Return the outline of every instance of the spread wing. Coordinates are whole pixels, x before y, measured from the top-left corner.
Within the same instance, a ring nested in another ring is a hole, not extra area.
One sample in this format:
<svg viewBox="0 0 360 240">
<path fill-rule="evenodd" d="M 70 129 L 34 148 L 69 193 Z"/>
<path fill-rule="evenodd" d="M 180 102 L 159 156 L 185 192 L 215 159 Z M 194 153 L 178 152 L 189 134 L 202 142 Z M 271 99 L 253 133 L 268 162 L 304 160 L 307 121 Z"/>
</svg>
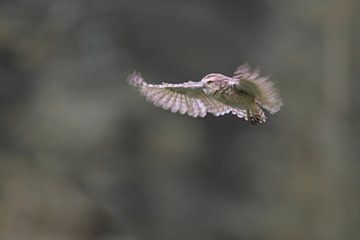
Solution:
<svg viewBox="0 0 360 240">
<path fill-rule="evenodd" d="M 280 109 L 283 104 L 281 99 L 277 90 L 274 86 L 273 82 L 269 81 L 269 77 L 260 77 L 260 73 L 259 69 L 251 70 L 249 64 L 245 64 L 238 67 L 234 73 L 233 77 L 236 81 L 235 87 L 248 93 L 254 96 L 256 100 L 259 105 L 267 110 L 272 114 L 273 114 L 280 110 Z"/>
<path fill-rule="evenodd" d="M 202 83 L 189 81 L 184 83 L 178 84 L 163 83 L 158 85 L 149 84 L 144 81 L 140 73 L 134 72 L 129 76 L 128 80 L 130 84 L 138 89 L 141 95 L 145 96 L 147 101 L 152 102 L 155 106 L 160 107 L 166 110 L 170 110 L 174 113 L 178 112 L 182 114 L 186 114 L 193 117 L 205 117 L 208 112 L 216 116 L 220 116 L 231 112 L 240 118 L 246 118 L 246 111 L 233 108 L 205 94 L 202 90 Z"/>
</svg>

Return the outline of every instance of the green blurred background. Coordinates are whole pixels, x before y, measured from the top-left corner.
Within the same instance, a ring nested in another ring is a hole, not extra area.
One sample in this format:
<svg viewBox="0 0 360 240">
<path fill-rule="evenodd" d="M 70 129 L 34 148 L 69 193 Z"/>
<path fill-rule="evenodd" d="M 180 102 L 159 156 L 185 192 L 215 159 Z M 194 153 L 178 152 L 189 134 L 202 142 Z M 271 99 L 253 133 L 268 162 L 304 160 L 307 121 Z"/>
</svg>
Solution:
<svg viewBox="0 0 360 240">
<path fill-rule="evenodd" d="M 357 93 L 360 55 L 360 2 L 353 0 L 243 0 L 174 1 L 170 0 L 1 0 L 0 5 L 0 240 L 64 239 L 135 240 L 233 240 L 242 239 L 299 240 L 312 239 L 336 240 L 360 239 L 360 187 L 359 140 L 360 98 Z M 280 90 L 284 103 L 283 109 L 261 126 L 253 126 L 231 115 L 220 118 L 208 116 L 204 119 L 196 119 L 164 111 L 145 102 L 126 82 L 127 75 L 134 70 L 140 71 L 146 80 L 153 83 L 198 80 L 208 72 L 218 72 L 230 75 L 237 66 L 246 62 L 261 67 L 263 75 L 271 75 Z"/>
</svg>

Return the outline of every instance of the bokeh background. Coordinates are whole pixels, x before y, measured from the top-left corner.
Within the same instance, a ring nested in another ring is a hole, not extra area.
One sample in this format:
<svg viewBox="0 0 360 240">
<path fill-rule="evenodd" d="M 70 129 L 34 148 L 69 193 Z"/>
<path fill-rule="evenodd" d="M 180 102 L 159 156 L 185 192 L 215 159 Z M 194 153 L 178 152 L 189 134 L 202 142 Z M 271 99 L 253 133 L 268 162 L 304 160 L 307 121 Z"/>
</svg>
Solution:
<svg viewBox="0 0 360 240">
<path fill-rule="evenodd" d="M 360 239 L 359 121 L 360 117 L 359 81 L 360 41 L 360 2 L 353 0 L 243 0 L 176 1 L 172 0 L 2 0 L 0 4 L 0 239 L 9 240 L 53 239 L 146 240 L 216 240 L 259 239 L 284 240 L 323 239 Z M 284 108 L 261 126 L 253 126 L 231 115 L 220 118 L 208 116 L 204 119 L 195 119 L 161 110 L 144 101 L 126 82 L 126 76 L 134 70 L 140 71 L 147 81 L 154 83 L 198 80 L 208 72 L 219 72 L 230 75 L 237 66 L 246 62 L 261 68 L 264 75 L 271 75 L 279 88 L 284 101 Z"/>
</svg>

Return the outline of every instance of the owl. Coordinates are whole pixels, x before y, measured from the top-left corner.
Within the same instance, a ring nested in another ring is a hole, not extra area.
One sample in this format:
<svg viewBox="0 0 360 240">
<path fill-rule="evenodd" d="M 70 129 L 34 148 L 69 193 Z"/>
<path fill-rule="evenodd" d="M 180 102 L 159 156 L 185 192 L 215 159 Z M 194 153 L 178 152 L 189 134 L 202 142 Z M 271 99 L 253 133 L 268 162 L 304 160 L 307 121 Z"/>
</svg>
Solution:
<svg viewBox="0 0 360 240">
<path fill-rule="evenodd" d="M 208 112 L 216 116 L 220 116 L 231 113 L 239 118 L 243 118 L 251 124 L 262 123 L 266 122 L 265 109 L 272 114 L 278 112 L 283 104 L 278 92 L 271 81 L 268 80 L 269 77 L 260 77 L 260 73 L 258 69 L 252 70 L 248 64 L 243 64 L 237 68 L 232 77 L 226 76 L 219 73 L 211 73 L 204 76 L 200 81 L 196 82 L 190 81 L 178 84 L 164 83 L 158 85 L 146 83 L 139 72 L 134 72 L 128 76 L 128 82 L 138 89 L 141 95 L 145 96 L 146 100 L 153 103 L 156 107 L 161 107 L 174 113 L 186 114 L 192 117 L 205 117 Z"/>
</svg>

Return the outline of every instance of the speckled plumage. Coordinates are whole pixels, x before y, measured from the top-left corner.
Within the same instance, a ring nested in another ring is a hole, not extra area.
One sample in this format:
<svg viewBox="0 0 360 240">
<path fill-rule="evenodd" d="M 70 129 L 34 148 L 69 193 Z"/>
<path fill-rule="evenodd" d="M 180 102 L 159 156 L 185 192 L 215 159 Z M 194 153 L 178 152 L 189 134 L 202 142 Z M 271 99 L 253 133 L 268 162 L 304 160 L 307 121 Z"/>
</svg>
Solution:
<svg viewBox="0 0 360 240">
<path fill-rule="evenodd" d="M 277 90 L 274 87 L 272 82 L 268 81 L 268 77 L 259 77 L 259 70 L 252 71 L 247 63 L 237 68 L 232 78 L 218 73 L 213 73 L 206 75 L 200 82 L 193 82 L 191 81 L 179 84 L 164 83 L 157 85 L 145 83 L 140 73 L 135 72 L 130 75 L 128 79 L 129 83 L 138 89 L 141 95 L 145 96 L 147 101 L 154 103 L 154 105 L 173 112 L 177 112 L 194 117 L 205 117 L 208 112 L 216 116 L 220 116 L 231 112 L 239 118 L 243 118 L 253 124 L 265 122 L 266 117 L 262 108 L 273 114 L 280 110 L 282 102 Z"/>
</svg>

